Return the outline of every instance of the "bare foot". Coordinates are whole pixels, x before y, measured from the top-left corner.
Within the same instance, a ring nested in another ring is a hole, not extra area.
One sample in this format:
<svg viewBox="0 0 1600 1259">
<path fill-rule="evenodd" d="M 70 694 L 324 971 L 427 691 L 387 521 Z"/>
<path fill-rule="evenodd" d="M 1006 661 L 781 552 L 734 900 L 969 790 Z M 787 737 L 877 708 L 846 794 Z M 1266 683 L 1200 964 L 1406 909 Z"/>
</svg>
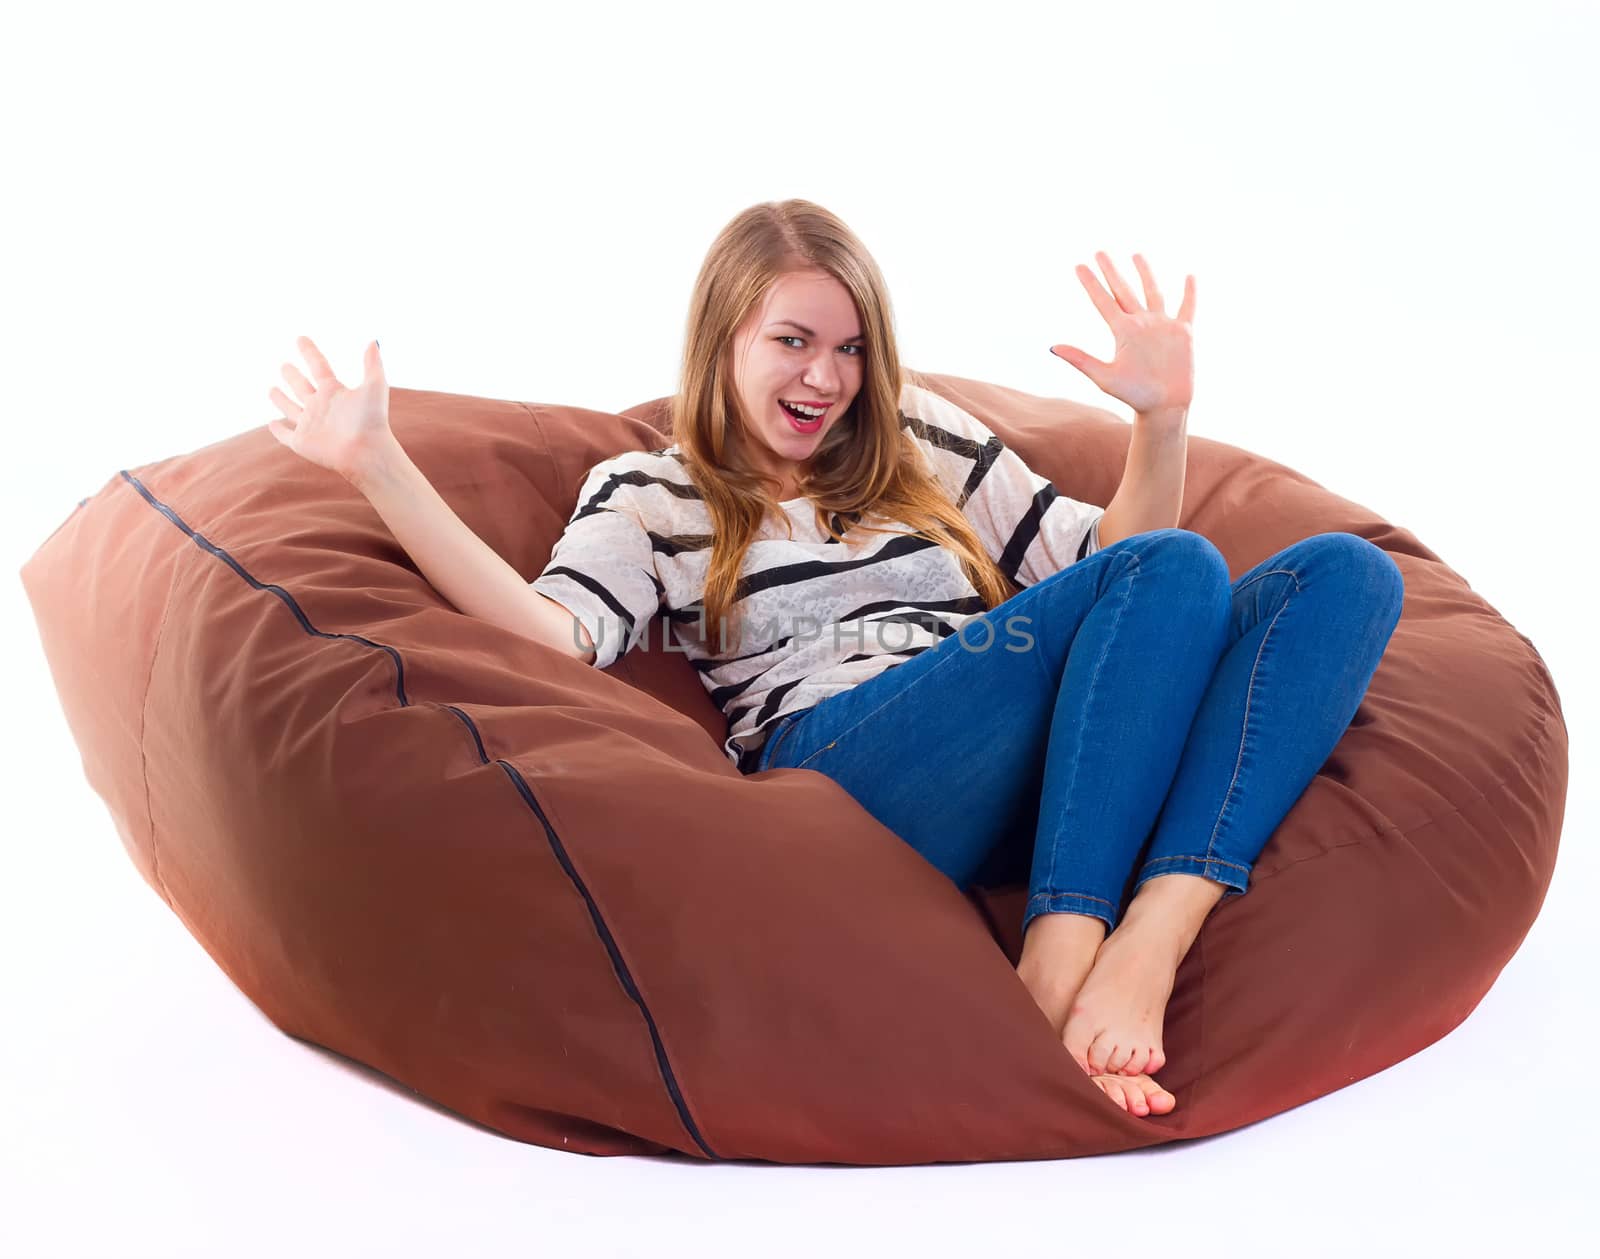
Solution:
<svg viewBox="0 0 1600 1259">
<path fill-rule="evenodd" d="M 1104 925 L 1091 917 L 1068 914 L 1039 916 L 1028 932 L 1018 974 L 1059 1038 L 1066 1021 L 1106 939 Z M 1124 1109 L 1138 1115 L 1170 1113 L 1177 1100 L 1147 1074 L 1089 1073 L 1095 1085 Z"/>
<path fill-rule="evenodd" d="M 1103 941 L 1093 966 L 1073 1000 L 1063 1028 L 1062 1040 L 1074 1060 L 1091 1076 L 1140 1077 L 1165 1066 L 1162 1037 L 1165 1010 L 1172 991 L 1179 960 L 1166 936 L 1141 931 L 1137 922 L 1126 919 Z"/>
<path fill-rule="evenodd" d="M 1038 916 L 1027 929 L 1017 972 L 1059 1038 L 1076 995 L 1095 964 L 1096 953 L 1106 938 L 1106 925 L 1098 918 L 1072 913 L 1051 913 Z"/>
<path fill-rule="evenodd" d="M 1091 1080 L 1109 1097 L 1131 1113 L 1141 1115 L 1170 1113 L 1176 1106 L 1175 1096 L 1163 1089 L 1148 1075 L 1101 1074 L 1091 1076 Z"/>
</svg>

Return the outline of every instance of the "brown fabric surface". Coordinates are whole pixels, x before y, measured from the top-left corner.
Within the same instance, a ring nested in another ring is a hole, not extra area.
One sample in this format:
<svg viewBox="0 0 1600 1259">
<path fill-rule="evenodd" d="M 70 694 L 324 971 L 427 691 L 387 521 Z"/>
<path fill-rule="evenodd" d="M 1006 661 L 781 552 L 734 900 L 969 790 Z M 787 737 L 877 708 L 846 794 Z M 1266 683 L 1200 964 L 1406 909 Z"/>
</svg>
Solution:
<svg viewBox="0 0 1600 1259">
<path fill-rule="evenodd" d="M 1246 894 L 1215 909 L 1179 972 L 1166 1020 L 1162 1082 L 1179 1100 L 1171 1115 L 1136 1118 L 1105 1097 L 1071 1061 L 1014 972 L 1025 887 L 962 893 L 822 774 L 784 769 L 743 778 L 719 750 L 724 721 L 656 619 L 650 642 L 604 673 L 456 611 L 425 582 L 359 493 L 280 446 L 262 425 L 206 448 L 120 473 L 60 525 L 20 571 L 84 769 L 141 873 L 242 991 L 283 1031 L 356 1060 L 503 1134 L 562 1150 L 865 1165 L 1075 1156 L 1214 1134 L 1293 1107 L 1405 1058 L 1448 1032 L 1477 1005 L 1536 917 L 1554 866 L 1567 784 L 1567 734 L 1554 684 L 1536 650 L 1415 537 L 1288 468 L 1234 447 L 1192 435 L 1182 526 L 1211 538 L 1236 575 L 1300 537 L 1346 529 L 1390 551 L 1407 581 L 1406 609 L 1349 731 L 1263 851 Z M 609 454 L 664 445 L 662 399 L 616 414 L 394 389 L 390 417 L 401 443 L 463 520 L 530 581 L 542 568 L 588 467 Z M 1131 429 L 1105 411 L 951 376 L 912 376 L 975 414 L 1068 495 L 1104 505 L 1120 477 Z"/>
</svg>

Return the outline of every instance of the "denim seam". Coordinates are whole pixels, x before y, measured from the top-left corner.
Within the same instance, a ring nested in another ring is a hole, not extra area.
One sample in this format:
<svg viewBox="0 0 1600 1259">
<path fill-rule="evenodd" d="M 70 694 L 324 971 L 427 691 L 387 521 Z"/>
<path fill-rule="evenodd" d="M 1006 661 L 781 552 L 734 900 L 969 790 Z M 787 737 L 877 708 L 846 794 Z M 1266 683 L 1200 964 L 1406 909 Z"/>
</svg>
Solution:
<svg viewBox="0 0 1600 1259">
<path fill-rule="evenodd" d="M 1135 578 L 1141 574 L 1142 568 L 1138 555 L 1130 551 L 1125 553 L 1131 564 L 1132 575 L 1124 590 L 1124 596 L 1100 656 L 1096 663 L 1087 688 L 1083 711 L 1085 722 L 1091 709 L 1095 686 L 1100 672 L 1113 647 L 1117 629 L 1132 595 Z M 1084 741 L 1082 729 L 1084 722 L 1079 722 L 1075 732 L 1077 736 L 1074 744 L 1071 774 L 1063 799 L 1070 801 L 1081 759 L 1081 751 Z M 1055 872 L 1060 847 L 1055 842 L 1055 828 L 1060 826 L 1060 819 L 1053 819 L 1050 847 L 1050 861 L 1044 882 L 1047 888 L 1055 887 Z"/>
<path fill-rule="evenodd" d="M 1047 902 L 1060 899 L 1074 899 L 1090 901 L 1116 909 L 1115 903 L 1086 893 L 1066 891 L 1036 892 L 1029 897 L 1029 904 L 1034 900 L 1043 900 Z"/>
<path fill-rule="evenodd" d="M 1117 906 L 1100 898 L 1077 893 L 1034 893 L 1024 906 L 1024 917 L 1022 929 L 1024 939 L 1034 920 L 1047 914 L 1064 913 L 1077 913 L 1092 917 L 1105 924 L 1108 934 L 1116 928 Z M 1090 902 L 1096 905 L 1107 905 L 1105 912 L 1083 907 L 1077 902 Z M 1062 907 L 1053 903 L 1062 900 L 1072 901 L 1071 905 Z"/>
<path fill-rule="evenodd" d="M 1192 861 L 1207 865 L 1217 865 L 1241 871 L 1249 871 L 1251 867 L 1246 865 L 1211 856 L 1200 857 L 1180 854 L 1149 859 L 1145 864 L 1146 869 L 1167 862 Z"/>
<path fill-rule="evenodd" d="M 1147 861 L 1135 883 L 1134 896 L 1138 895 L 1144 884 L 1157 877 L 1184 874 L 1207 879 L 1224 888 L 1224 897 L 1242 895 L 1249 889 L 1251 876 L 1250 868 L 1218 858 L 1202 858 L 1190 856 L 1170 856 Z M 1190 863 L 1187 867 L 1178 863 Z"/>
<path fill-rule="evenodd" d="M 1274 569 L 1258 574 L 1249 581 L 1241 585 L 1231 592 L 1234 597 L 1241 593 L 1266 577 L 1272 575 L 1288 575 L 1295 582 L 1297 593 L 1299 592 L 1299 581 L 1298 574 L 1295 570 L 1283 569 Z"/>
<path fill-rule="evenodd" d="M 1233 775 L 1221 806 L 1205 851 L 1204 861 L 1216 860 L 1212 855 L 1219 832 L 1226 816 L 1237 785 L 1249 728 L 1250 700 L 1253 693 L 1257 674 L 1273 628 L 1289 605 L 1286 601 L 1274 615 L 1263 636 L 1254 662 L 1246 695 L 1244 717 L 1242 722 L 1240 742 Z M 1289 576 L 1294 584 L 1296 595 L 1302 591 L 1297 574 L 1291 570 L 1272 570 L 1257 576 L 1249 585 L 1266 576 L 1280 574 Z"/>
<path fill-rule="evenodd" d="M 782 729 L 777 732 L 776 737 L 766 755 L 759 758 L 762 763 L 763 767 L 770 765 L 771 761 L 775 759 L 782 742 L 788 734 L 798 723 L 799 714 L 792 714 L 783 724 Z"/>
</svg>

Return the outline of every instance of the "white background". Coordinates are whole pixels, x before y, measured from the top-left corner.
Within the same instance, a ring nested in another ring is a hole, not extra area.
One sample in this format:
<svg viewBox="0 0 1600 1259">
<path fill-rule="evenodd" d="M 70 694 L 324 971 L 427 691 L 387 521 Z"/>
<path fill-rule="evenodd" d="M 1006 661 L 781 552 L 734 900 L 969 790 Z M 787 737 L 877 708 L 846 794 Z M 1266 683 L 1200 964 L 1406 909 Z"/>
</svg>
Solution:
<svg viewBox="0 0 1600 1259">
<path fill-rule="evenodd" d="M 1571 733 L 1572 780 L 1560 861 L 1542 915 L 1492 991 L 1458 1031 L 1389 1070 L 1246 1130 L 1130 1156 L 950 1167 L 817 1169 L 575 1157 L 497 1137 L 279 1032 L 233 987 L 136 873 L 80 769 L 19 579 L 2 590 L 9 682 L 7 838 L 0 918 L 0 1251 L 19 1256 L 513 1253 L 756 1255 L 1031 1253 L 1237 1255 L 1592 1254 L 1594 965 L 1592 516 L 1597 324 L 1595 8 L 1572 4 L 872 4 L 525 7 L 475 5 L 31 6 L 8 17 L 0 44 L 4 131 L 5 560 L 13 574 L 76 503 L 121 469 L 188 451 L 278 417 L 266 394 L 305 333 L 348 375 L 377 336 L 394 386 L 618 409 L 673 391 L 690 284 L 716 231 L 750 203 L 801 195 L 833 209 L 864 239 L 887 276 L 907 364 L 1126 410 L 1046 348 L 1061 341 L 1109 358 L 1112 338 L 1072 270 L 1105 248 L 1131 280 L 1133 251 L 1149 257 L 1174 311 L 1186 272 L 1197 276 L 1197 391 L 1189 429 L 1280 460 L 1414 532 L 1539 647 L 1557 679 Z"/>
</svg>

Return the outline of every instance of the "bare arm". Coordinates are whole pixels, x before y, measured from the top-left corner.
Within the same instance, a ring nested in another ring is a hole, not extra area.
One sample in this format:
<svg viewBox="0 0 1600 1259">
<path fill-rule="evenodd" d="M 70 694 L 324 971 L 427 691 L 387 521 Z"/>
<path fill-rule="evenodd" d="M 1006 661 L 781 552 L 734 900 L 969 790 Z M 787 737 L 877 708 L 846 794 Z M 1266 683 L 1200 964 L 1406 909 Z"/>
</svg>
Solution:
<svg viewBox="0 0 1600 1259">
<path fill-rule="evenodd" d="M 593 642 L 586 630 L 566 608 L 533 589 L 511 566 L 469 528 L 439 494 L 396 440 L 389 438 L 350 480 L 367 498 L 431 585 L 461 612 L 512 631 L 588 663 L 595 661 Z"/>
<path fill-rule="evenodd" d="M 1180 519 L 1186 474 L 1187 449 L 1186 410 L 1160 413 L 1136 413 L 1130 445 L 1122 479 L 1100 522 L 1099 541 L 1102 548 L 1140 532 L 1177 527 Z"/>
</svg>

